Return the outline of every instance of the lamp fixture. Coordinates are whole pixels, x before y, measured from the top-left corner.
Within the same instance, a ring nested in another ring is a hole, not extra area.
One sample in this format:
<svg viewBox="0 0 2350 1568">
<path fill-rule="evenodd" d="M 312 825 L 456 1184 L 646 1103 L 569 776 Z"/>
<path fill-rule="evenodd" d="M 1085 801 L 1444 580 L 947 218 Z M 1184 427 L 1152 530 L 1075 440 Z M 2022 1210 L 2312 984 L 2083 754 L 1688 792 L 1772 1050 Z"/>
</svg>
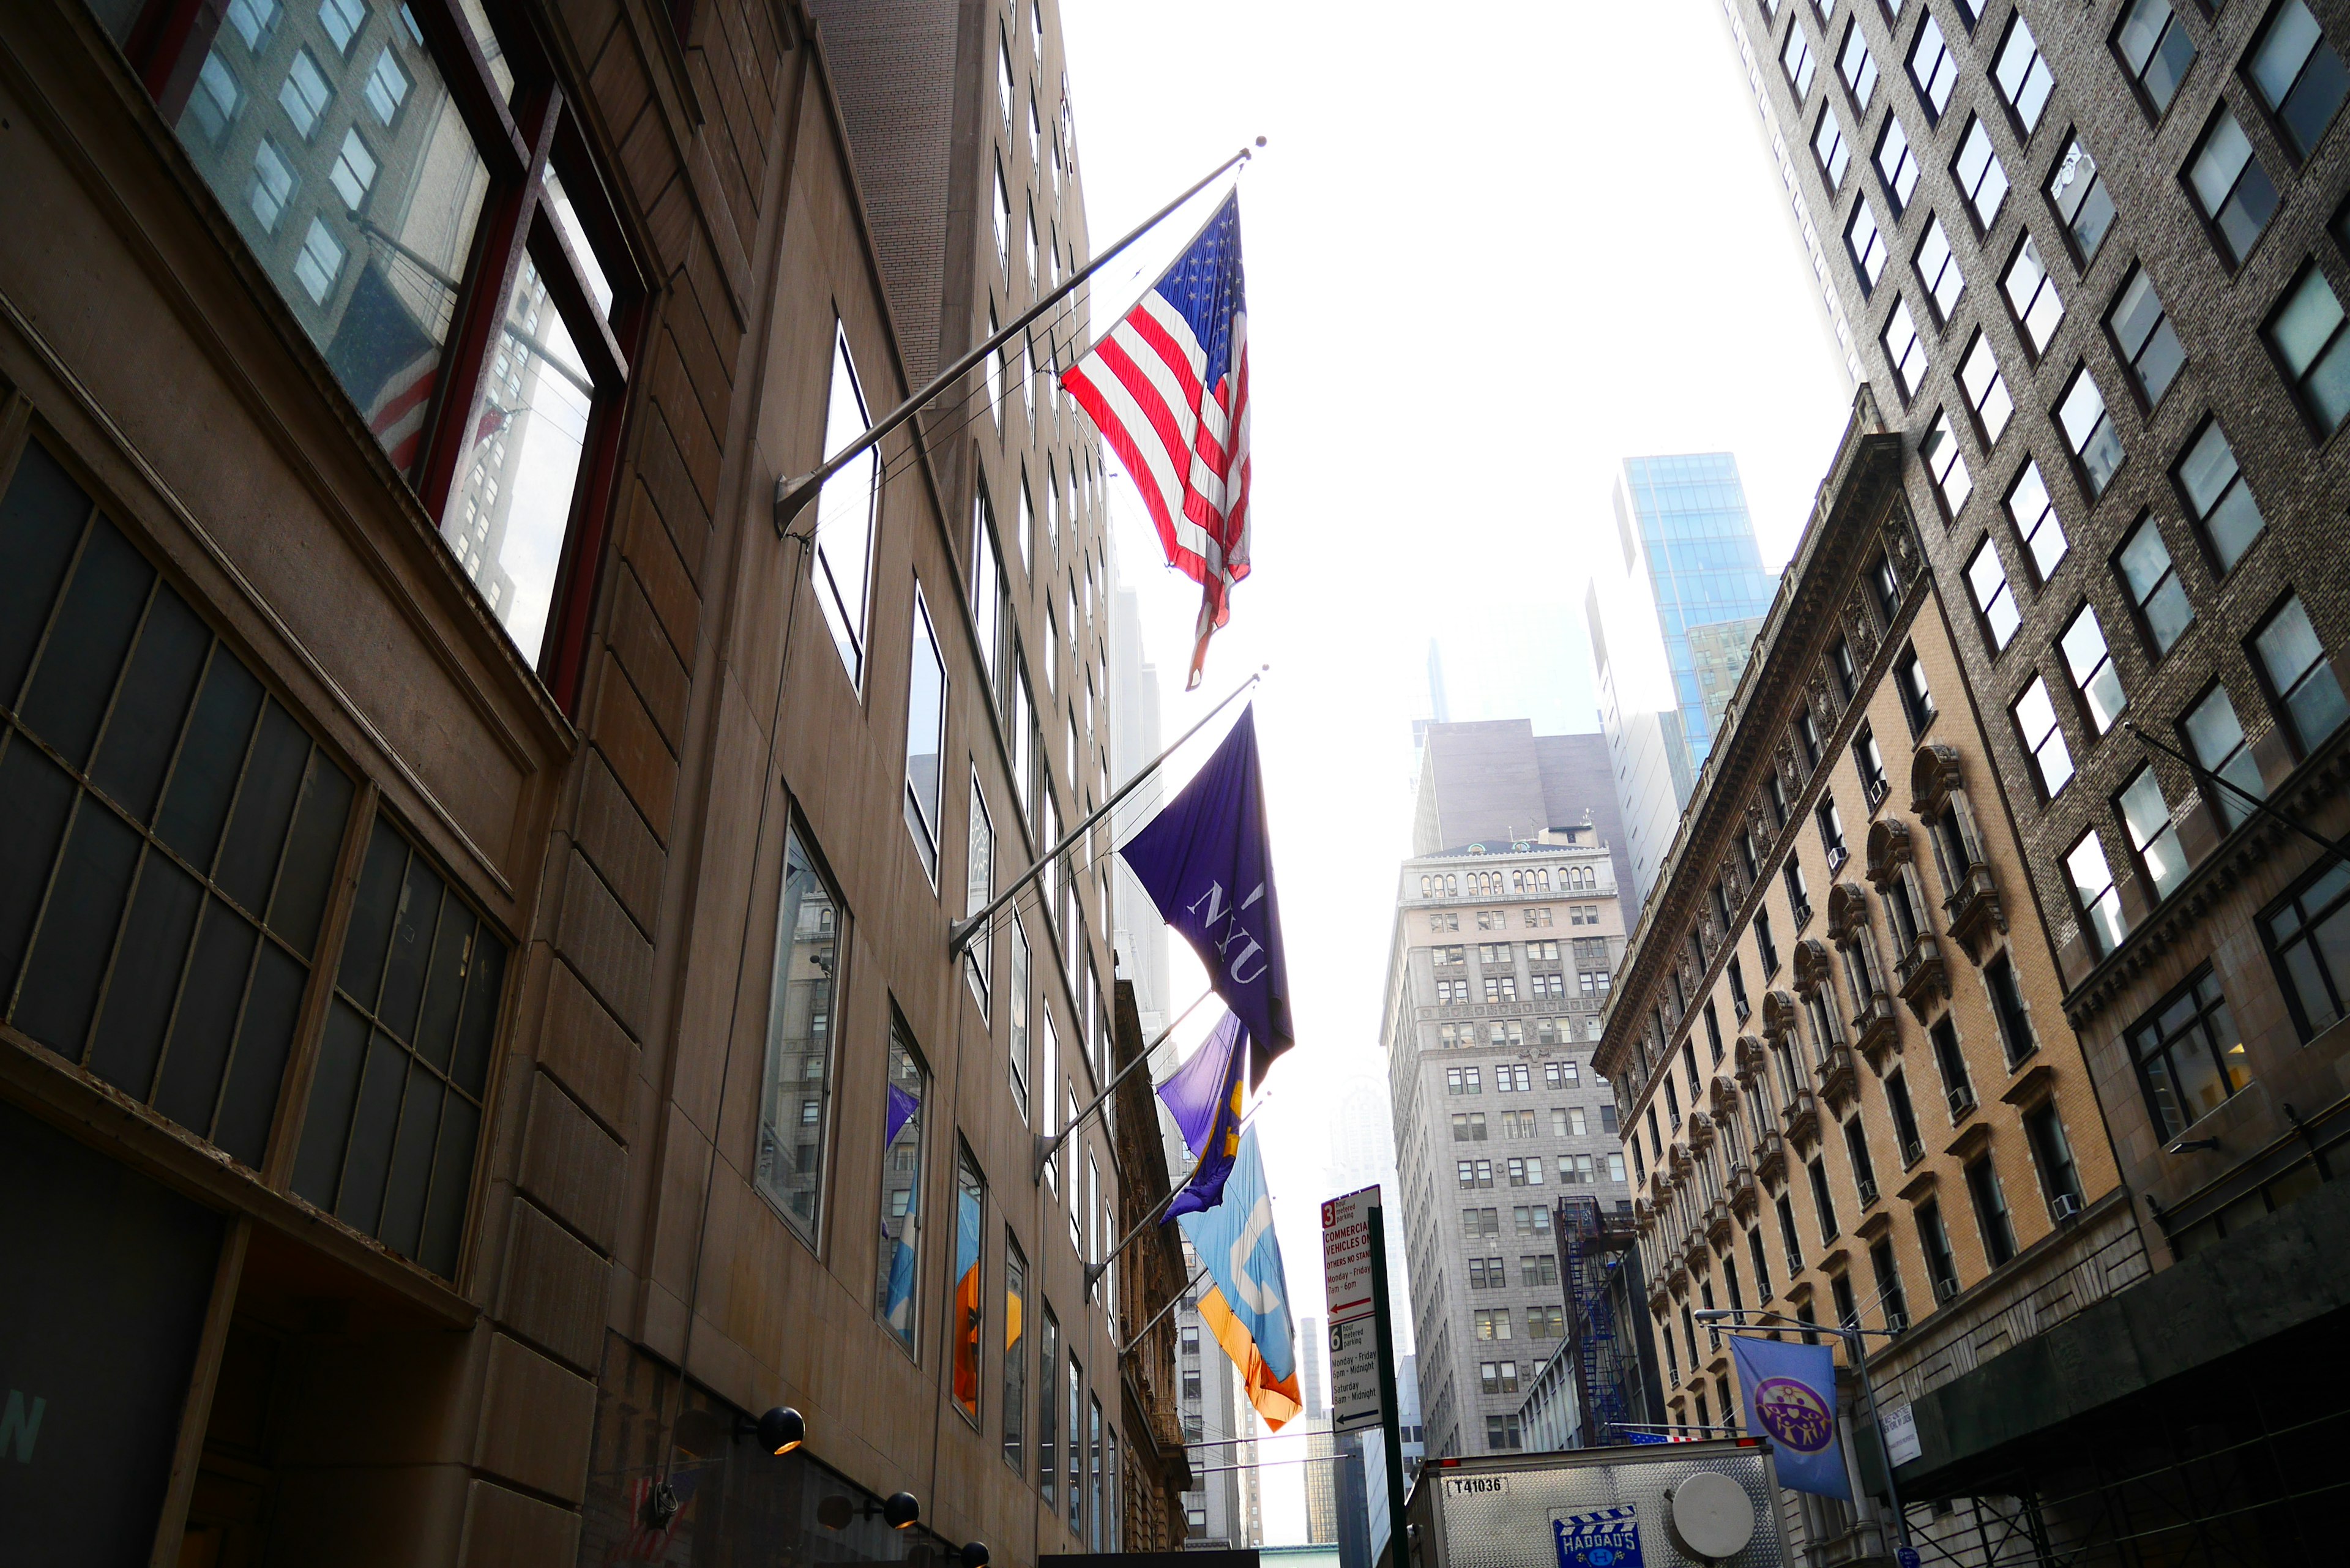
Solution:
<svg viewBox="0 0 2350 1568">
<path fill-rule="evenodd" d="M 991 1554 L 985 1543 L 978 1541 L 965 1542 L 960 1549 L 959 1555 L 962 1568 L 986 1568 L 991 1560 Z"/>
<path fill-rule="evenodd" d="M 806 1438 L 806 1423 L 802 1415 L 795 1407 L 777 1407 L 769 1409 L 759 1417 L 755 1425 L 755 1431 L 760 1446 L 778 1456 L 788 1453 L 803 1445 Z"/>
<path fill-rule="evenodd" d="M 892 1530 L 904 1530 L 914 1524 L 920 1518 L 920 1507 L 918 1500 L 910 1492 L 902 1490 L 892 1494 L 883 1502 L 880 1512 L 884 1521 Z"/>
</svg>

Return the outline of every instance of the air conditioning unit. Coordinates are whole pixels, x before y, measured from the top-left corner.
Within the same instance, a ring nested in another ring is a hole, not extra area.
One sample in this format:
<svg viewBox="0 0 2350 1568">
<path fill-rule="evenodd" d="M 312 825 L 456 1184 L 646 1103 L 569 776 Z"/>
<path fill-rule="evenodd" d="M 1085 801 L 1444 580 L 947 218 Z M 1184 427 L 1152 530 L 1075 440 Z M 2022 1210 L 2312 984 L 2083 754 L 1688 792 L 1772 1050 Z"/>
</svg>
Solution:
<svg viewBox="0 0 2350 1568">
<path fill-rule="evenodd" d="M 2060 1223 L 2077 1218 L 2082 1211 L 2083 1206 L 2079 1198 L 2071 1194 L 2060 1194 L 2052 1202 L 2051 1207 L 2054 1219 Z"/>
<path fill-rule="evenodd" d="M 1933 1283 L 1934 1293 L 1938 1303 L 1946 1303 L 1954 1299 L 1959 1293 L 1960 1288 L 1957 1280 L 1953 1279 L 1937 1279 Z"/>
<path fill-rule="evenodd" d="M 1885 1314 L 1887 1331 L 1897 1334 L 1906 1331 L 1910 1324 L 1907 1314 L 1899 1311 L 1889 1311 Z"/>
<path fill-rule="evenodd" d="M 1875 1182 L 1866 1179 L 1857 1179 L 1856 1188 L 1864 1208 L 1877 1202 L 1878 1191 Z"/>
<path fill-rule="evenodd" d="M 1923 1150 L 1921 1143 L 1916 1140 L 1904 1141 L 1902 1147 L 1902 1157 L 1906 1167 L 1914 1164 L 1922 1158 Z"/>
<path fill-rule="evenodd" d="M 1786 1254 L 1785 1259 L 1791 1277 L 1803 1272 L 1804 1265 L 1803 1260 L 1798 1252 L 1791 1250 Z"/>
<path fill-rule="evenodd" d="M 1977 1102 L 1971 1087 L 1966 1085 L 1961 1085 L 1950 1091 L 1948 1097 L 1950 1113 L 1954 1118 L 1965 1115 L 1975 1107 Z"/>
</svg>

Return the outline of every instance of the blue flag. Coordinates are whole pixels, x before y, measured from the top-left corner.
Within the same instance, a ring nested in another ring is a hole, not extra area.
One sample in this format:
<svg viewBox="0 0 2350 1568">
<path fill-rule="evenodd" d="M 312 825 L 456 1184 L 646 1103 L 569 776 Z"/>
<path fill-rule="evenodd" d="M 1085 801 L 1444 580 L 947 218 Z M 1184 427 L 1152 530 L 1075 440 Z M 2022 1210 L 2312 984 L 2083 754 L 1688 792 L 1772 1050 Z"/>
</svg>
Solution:
<svg viewBox="0 0 2350 1568">
<path fill-rule="evenodd" d="M 1175 1196 L 1167 1212 L 1170 1219 L 1219 1205 L 1239 1147 L 1243 1091 L 1240 1074 L 1246 1055 L 1241 1048 L 1244 1036 L 1237 1015 L 1228 1012 L 1190 1060 L 1158 1091 L 1198 1160 L 1182 1190 Z"/>
<path fill-rule="evenodd" d="M 1250 1086 L 1259 1087 L 1272 1062 L 1295 1044 L 1252 706 L 1199 774 L 1119 851 L 1170 926 L 1182 932 L 1210 972 L 1212 988 L 1239 1018 L 1249 1037 Z"/>
<path fill-rule="evenodd" d="M 1224 1190 L 1225 1200 L 1214 1209 L 1185 1215 L 1180 1225 L 1215 1284 L 1200 1301 L 1201 1318 L 1238 1368 L 1251 1404 L 1274 1430 L 1301 1410 L 1300 1385 L 1284 1266 L 1254 1128 L 1243 1132 Z"/>
<path fill-rule="evenodd" d="M 1783 1487 L 1817 1495 L 1853 1501 L 1838 1433 L 1834 1359 L 1830 1347 L 1733 1334 L 1731 1341 L 1750 1431 L 1766 1435 L 1775 1443 L 1777 1480 Z"/>
</svg>

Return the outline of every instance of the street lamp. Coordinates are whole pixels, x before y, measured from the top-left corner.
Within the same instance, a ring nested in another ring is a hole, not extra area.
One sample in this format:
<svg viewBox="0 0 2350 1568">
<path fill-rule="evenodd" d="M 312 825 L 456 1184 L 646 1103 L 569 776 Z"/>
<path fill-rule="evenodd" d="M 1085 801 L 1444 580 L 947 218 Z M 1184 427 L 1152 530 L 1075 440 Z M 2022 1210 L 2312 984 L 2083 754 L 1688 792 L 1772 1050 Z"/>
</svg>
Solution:
<svg viewBox="0 0 2350 1568">
<path fill-rule="evenodd" d="M 1858 1375 L 1871 1423 L 1875 1427 L 1887 1472 L 1887 1479 L 1901 1547 L 1907 1552 L 1912 1550 L 1905 1510 L 1867 1366 L 1863 1336 L 1872 1334 L 1897 1338 L 1895 1331 L 1865 1329 L 1856 1324 L 1825 1325 L 1760 1309 L 1709 1309 L 1697 1310 L 1692 1315 L 1696 1321 L 1711 1323 L 1728 1320 L 1742 1327 L 1745 1319 L 1764 1318 L 1807 1332 L 1825 1331 L 1836 1334 L 1846 1341 L 1847 1353 Z"/>
</svg>

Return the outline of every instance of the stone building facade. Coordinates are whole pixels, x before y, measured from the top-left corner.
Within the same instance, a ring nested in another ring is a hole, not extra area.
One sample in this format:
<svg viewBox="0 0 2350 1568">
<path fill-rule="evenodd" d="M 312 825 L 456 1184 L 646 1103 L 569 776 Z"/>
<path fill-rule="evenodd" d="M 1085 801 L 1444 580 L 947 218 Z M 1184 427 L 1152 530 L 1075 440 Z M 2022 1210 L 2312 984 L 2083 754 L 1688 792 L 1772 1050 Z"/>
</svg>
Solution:
<svg viewBox="0 0 2350 1568">
<path fill-rule="evenodd" d="M 2048 1488 L 2119 1500 L 2147 1477 L 2293 1537 L 2293 1486 L 2216 1457 L 2309 1419 L 2350 1424 L 2350 1388 L 2308 1378 L 2294 1345 L 2337 1332 L 2350 1282 L 2327 1262 L 2329 1180 L 2349 1127 L 2344 964 L 2327 951 L 2345 924 L 2344 650 L 2350 648 L 2350 570 L 2339 547 L 2348 489 L 2334 356 L 2350 282 L 2342 204 L 2350 189 L 2350 10 L 2329 0 L 2218 5 L 2142 0 L 2061 7 L 2021 0 L 1851 7 L 1725 0 L 1721 12 L 1748 75 L 1843 346 L 1909 450 L 1902 482 L 2022 848 L 2031 897 L 2056 947 L 2064 1015 L 2081 1039 L 2151 1264 L 2197 1266 L 2127 1309 L 2151 1324 L 2197 1324 L 2183 1339 L 2092 1316 L 2076 1332 L 2106 1355 L 2096 1394 L 2035 1409 L 2029 1378 L 1976 1383 L 1919 1405 L 1920 1488 L 1989 1485 L 1990 1455 L 2036 1443 Z M 2161 1384 L 2227 1391 L 2228 1424 L 2194 1436 L 2158 1418 Z M 2222 1305 L 2210 1282 L 2257 1278 L 2282 1248 L 2292 1289 Z"/>
<path fill-rule="evenodd" d="M 1062 514 L 1059 549 L 976 534 L 941 435 L 901 431 L 779 535 L 772 495 L 907 394 L 931 344 L 903 329 L 821 31 L 795 3 L 194 4 L 36 0 L 0 22 L 0 174 L 15 220 L 0 247 L 0 524 L 11 590 L 0 757 L 9 803 L 0 1072 L 13 1302 L 0 1313 L 16 1456 L 0 1481 L 44 1561 L 547 1563 L 837 1550 L 889 1562 L 981 1540 L 1003 1563 L 1118 1542 L 1128 1409 L 1110 1314 L 1125 1275 L 1084 1288 L 1121 1202 L 1120 1156 L 1097 1123 L 1039 1183 L 1033 1136 L 1093 1089 L 1110 1049 L 1104 883 L 1081 857 L 958 961 L 947 926 L 1021 870 L 1098 789 L 1105 598 L 1075 576 L 1094 511 Z M 806 1446 L 783 1458 L 757 1451 L 743 1417 L 782 1404 L 805 1413 Z M 1036 28 L 1006 8 L 998 27 L 1017 80 L 1037 76 Z M 917 1528 L 888 1530 L 879 1500 L 904 1490 L 922 1505 Z"/>
<path fill-rule="evenodd" d="M 1471 843 L 1403 863 L 1389 956 L 1383 1023 L 1427 1455 L 1480 1454 L 1523 1448 L 1520 1410 L 1535 1373 L 1565 1336 L 1565 1300 L 1551 1233 L 1552 1199 L 1563 1188 L 1628 1204 L 1613 1104 L 1590 1059 L 1611 971 L 1623 948 L 1616 851 L 1589 827 L 1565 826 L 1526 839 Z"/>
</svg>

